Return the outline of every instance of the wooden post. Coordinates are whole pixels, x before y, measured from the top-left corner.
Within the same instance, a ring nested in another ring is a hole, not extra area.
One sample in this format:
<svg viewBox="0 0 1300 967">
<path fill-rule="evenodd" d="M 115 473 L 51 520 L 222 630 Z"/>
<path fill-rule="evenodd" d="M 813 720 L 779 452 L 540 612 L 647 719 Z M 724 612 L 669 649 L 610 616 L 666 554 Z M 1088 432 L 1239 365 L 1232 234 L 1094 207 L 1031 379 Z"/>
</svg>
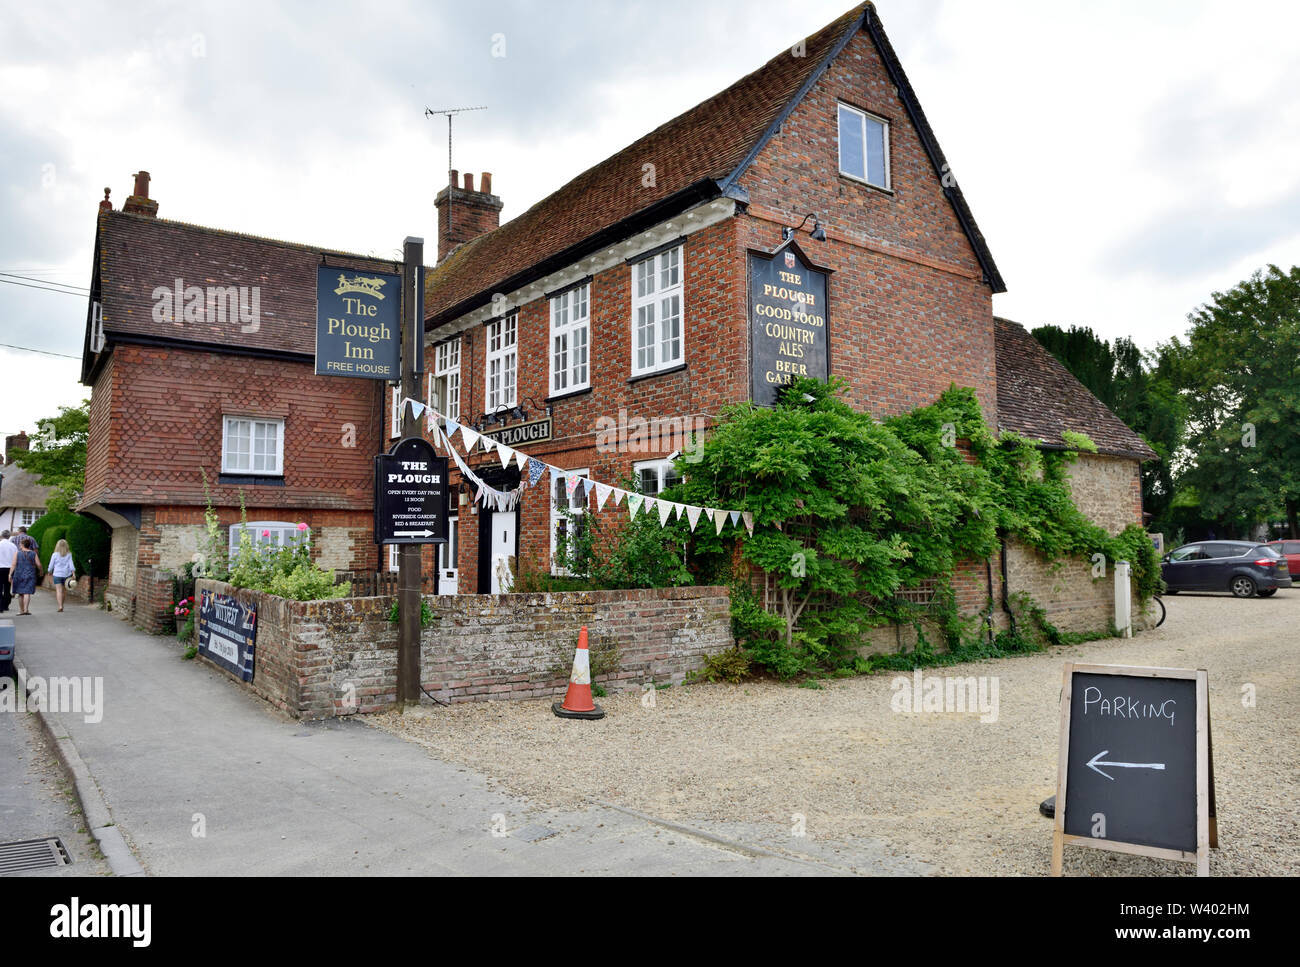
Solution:
<svg viewBox="0 0 1300 967">
<path fill-rule="evenodd" d="M 399 633 L 396 701 L 399 709 L 408 705 L 418 705 L 420 692 L 420 649 L 422 572 L 422 546 L 418 544 L 402 544 L 399 550 Z M 423 371 L 423 239 L 407 236 L 403 248 L 401 372 L 399 399 L 421 399 L 419 374 Z M 402 438 L 419 435 L 419 420 L 404 403 L 401 407 Z"/>
</svg>

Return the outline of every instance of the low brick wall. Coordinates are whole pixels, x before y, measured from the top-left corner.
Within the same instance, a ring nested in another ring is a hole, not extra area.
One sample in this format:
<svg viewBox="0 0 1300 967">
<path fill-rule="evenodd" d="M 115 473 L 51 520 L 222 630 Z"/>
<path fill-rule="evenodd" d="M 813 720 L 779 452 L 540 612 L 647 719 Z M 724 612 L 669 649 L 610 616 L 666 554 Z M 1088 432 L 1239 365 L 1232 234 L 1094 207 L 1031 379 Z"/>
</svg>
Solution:
<svg viewBox="0 0 1300 967">
<path fill-rule="evenodd" d="M 610 646 L 618 650 L 618 668 L 594 678 L 611 691 L 639 688 L 643 682 L 676 683 L 703 665 L 704 656 L 732 647 L 727 589 L 719 587 L 683 588 L 538 594 L 431 596 L 423 598 L 436 617 L 423 631 L 421 643 L 422 684 L 426 691 L 445 702 L 554 697 L 563 694 L 579 627 L 587 625 L 595 654 Z M 292 716 L 310 719 L 381 710 L 395 701 L 397 629 L 388 619 L 394 598 L 390 596 L 299 602 L 201 580 L 198 589 L 209 588 L 257 605 L 258 614 L 253 691 Z"/>
</svg>

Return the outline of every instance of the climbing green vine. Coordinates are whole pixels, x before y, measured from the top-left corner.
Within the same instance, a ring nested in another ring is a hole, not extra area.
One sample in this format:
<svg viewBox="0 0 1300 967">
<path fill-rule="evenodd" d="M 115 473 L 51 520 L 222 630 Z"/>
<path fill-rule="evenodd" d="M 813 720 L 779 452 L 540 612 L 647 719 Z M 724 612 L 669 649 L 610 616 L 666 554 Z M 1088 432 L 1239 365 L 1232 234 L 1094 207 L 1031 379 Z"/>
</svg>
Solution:
<svg viewBox="0 0 1300 967">
<path fill-rule="evenodd" d="M 741 404 L 728 408 L 710 438 L 677 463 L 684 481 L 663 496 L 697 505 L 745 508 L 754 514 L 754 535 L 739 541 L 736 530 L 675 524 L 697 580 L 731 582 L 734 627 L 755 661 L 785 677 L 810 671 L 868 667 L 858 654 L 865 629 L 890 623 L 937 625 L 950 648 L 979 637 L 981 615 L 962 617 L 954 602 L 949 580 L 962 562 L 987 560 L 998 553 L 1001 541 L 1012 536 L 1055 562 L 1070 557 L 1104 561 L 1107 573 L 1117 559 L 1130 561 L 1140 603 L 1160 588 L 1159 561 L 1142 528 L 1135 523 L 1114 537 L 1085 517 L 1071 499 L 1066 472 L 1081 450 L 1096 450 L 1083 433 L 1064 437 L 1069 450 L 1045 451 L 1036 442 L 1008 432 L 996 437 L 984 422 L 974 391 L 952 387 L 931 405 L 880 423 L 844 402 L 845 383 L 799 380 L 787 389 L 774 409 Z"/>
</svg>

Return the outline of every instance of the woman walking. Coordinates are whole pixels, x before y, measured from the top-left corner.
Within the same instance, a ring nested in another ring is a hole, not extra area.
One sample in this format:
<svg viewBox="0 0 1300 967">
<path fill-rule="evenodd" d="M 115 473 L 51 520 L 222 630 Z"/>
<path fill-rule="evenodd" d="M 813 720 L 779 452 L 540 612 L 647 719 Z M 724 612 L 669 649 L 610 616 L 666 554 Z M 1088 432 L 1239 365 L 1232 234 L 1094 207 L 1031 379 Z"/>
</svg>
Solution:
<svg viewBox="0 0 1300 967">
<path fill-rule="evenodd" d="M 30 538 L 24 538 L 11 571 L 11 584 L 13 596 L 18 598 L 20 607 L 19 616 L 30 615 L 30 604 L 31 596 L 35 591 L 37 580 L 40 573 L 40 565 L 33 542 Z"/>
<path fill-rule="evenodd" d="M 70 579 L 75 580 L 75 565 L 66 539 L 60 539 L 57 544 L 50 560 L 48 569 L 54 584 L 55 594 L 59 612 L 64 611 L 64 600 L 66 592 L 66 582 Z"/>
</svg>

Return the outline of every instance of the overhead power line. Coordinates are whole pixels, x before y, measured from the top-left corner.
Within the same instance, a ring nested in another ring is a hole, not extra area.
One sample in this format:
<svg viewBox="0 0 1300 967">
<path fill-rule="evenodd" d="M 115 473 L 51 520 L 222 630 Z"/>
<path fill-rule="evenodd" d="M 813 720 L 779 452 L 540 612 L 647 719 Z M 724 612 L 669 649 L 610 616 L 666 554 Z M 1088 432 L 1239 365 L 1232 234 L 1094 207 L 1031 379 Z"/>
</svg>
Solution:
<svg viewBox="0 0 1300 967">
<path fill-rule="evenodd" d="M 0 347 L 22 351 L 37 353 L 52 356 L 72 359 L 80 361 L 83 357 L 28 347 L 19 346 L 11 344 L 0 343 Z"/>
<path fill-rule="evenodd" d="M 27 282 L 18 281 L 12 278 L 0 277 L 0 283 L 4 283 L 73 296 L 83 299 L 89 297 L 89 290 L 75 291 L 68 289 L 50 287 L 49 285 L 40 285 Z"/>
</svg>

